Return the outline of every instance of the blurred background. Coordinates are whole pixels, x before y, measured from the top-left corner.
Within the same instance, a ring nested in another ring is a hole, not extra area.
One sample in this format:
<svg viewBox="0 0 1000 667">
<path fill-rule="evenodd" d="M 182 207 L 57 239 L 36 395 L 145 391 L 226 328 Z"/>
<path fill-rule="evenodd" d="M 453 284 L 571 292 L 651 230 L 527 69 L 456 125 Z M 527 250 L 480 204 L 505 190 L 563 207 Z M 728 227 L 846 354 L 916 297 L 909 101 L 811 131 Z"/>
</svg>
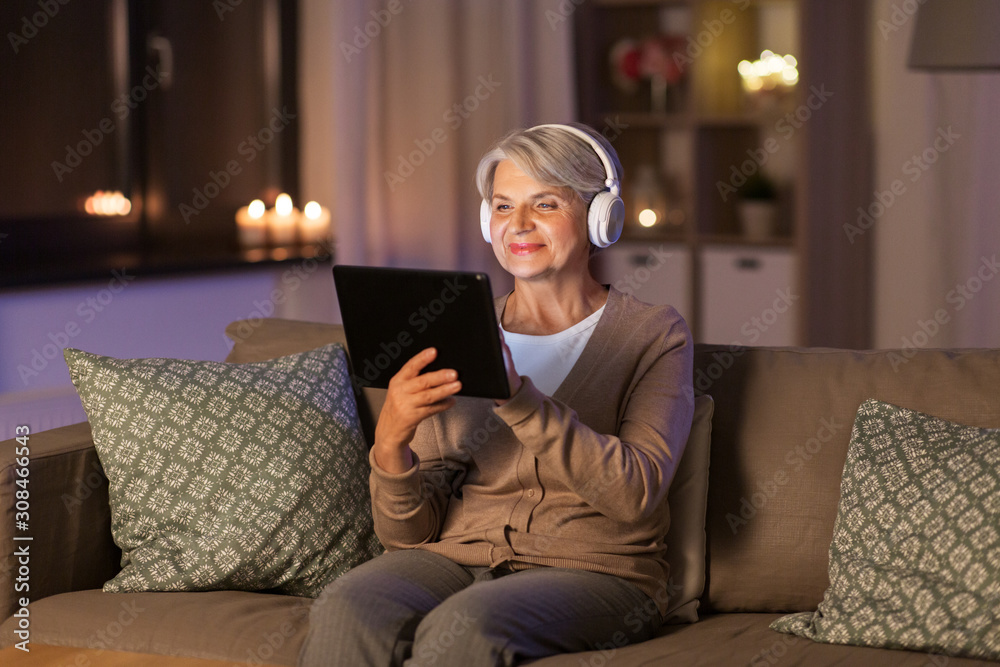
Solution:
<svg viewBox="0 0 1000 667">
<path fill-rule="evenodd" d="M 624 164 L 627 219 L 623 240 L 594 257 L 599 279 L 648 302 L 673 304 L 687 318 L 697 341 L 735 345 L 799 345 L 853 348 L 996 347 L 1000 344 L 1000 129 L 1000 59 L 992 46 L 1000 23 L 996 0 L 518 0 L 216 0 L 212 3 L 123 0 L 6 0 L 0 8 L 6 42 L 0 55 L 0 429 L 28 422 L 35 431 L 85 419 L 61 355 L 65 346 L 118 357 L 172 357 L 223 360 L 233 344 L 222 332 L 231 321 L 272 317 L 337 323 L 339 315 L 330 268 L 335 263 L 464 269 L 488 272 L 498 295 L 512 286 L 479 233 L 475 165 L 492 143 L 512 128 L 579 119 L 610 139 Z"/>
</svg>

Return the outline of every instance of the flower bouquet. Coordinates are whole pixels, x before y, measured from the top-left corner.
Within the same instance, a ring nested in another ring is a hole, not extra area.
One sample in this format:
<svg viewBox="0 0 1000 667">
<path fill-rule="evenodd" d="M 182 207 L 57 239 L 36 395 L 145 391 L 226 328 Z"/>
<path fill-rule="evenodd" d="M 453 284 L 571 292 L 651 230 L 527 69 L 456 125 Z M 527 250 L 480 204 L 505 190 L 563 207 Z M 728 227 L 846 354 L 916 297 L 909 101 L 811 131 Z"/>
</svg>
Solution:
<svg viewBox="0 0 1000 667">
<path fill-rule="evenodd" d="M 660 112 L 675 110 L 679 103 L 679 92 L 685 77 L 684 64 L 687 60 L 683 53 L 686 44 L 683 38 L 677 35 L 659 34 L 640 40 L 626 38 L 619 41 L 612 47 L 609 55 L 613 84 L 625 93 L 635 94 L 647 80 L 650 86 L 651 106 L 653 111 Z"/>
</svg>

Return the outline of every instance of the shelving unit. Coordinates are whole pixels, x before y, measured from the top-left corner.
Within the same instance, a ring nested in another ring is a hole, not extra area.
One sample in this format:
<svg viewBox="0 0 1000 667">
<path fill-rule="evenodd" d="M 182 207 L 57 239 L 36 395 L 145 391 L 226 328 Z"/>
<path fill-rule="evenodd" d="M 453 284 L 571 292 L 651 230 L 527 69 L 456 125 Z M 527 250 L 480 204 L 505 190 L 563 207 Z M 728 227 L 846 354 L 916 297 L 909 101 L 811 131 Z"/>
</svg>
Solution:
<svg viewBox="0 0 1000 667">
<path fill-rule="evenodd" d="M 873 193 L 867 35 L 871 24 L 867 0 L 593 0 L 578 7 L 574 15 L 580 120 L 606 131 L 626 169 L 623 185 L 628 218 L 622 240 L 595 256 L 594 271 L 602 281 L 623 286 L 648 302 L 673 304 L 686 317 L 698 342 L 756 345 L 798 345 L 862 348 L 870 346 L 872 323 L 872 236 L 847 241 L 842 226 L 855 220 L 857 208 L 867 206 Z M 611 49 L 623 39 L 640 40 L 665 33 L 679 38 L 686 59 L 683 80 L 654 99 L 652 82 L 642 79 L 630 93 L 615 83 L 610 60 Z M 749 238 L 741 232 L 733 194 L 718 184 L 738 185 L 737 172 L 749 158 L 778 183 L 776 230 L 766 238 Z M 792 93 L 763 105 L 744 93 L 737 65 L 742 60 L 756 60 L 764 48 L 798 58 L 799 82 Z M 636 223 L 637 210 L 629 210 L 636 173 L 655 167 L 672 224 L 643 228 Z M 778 313 L 774 306 L 780 290 L 795 297 L 793 306 Z M 815 89 L 835 91 L 835 96 L 814 105 Z M 780 315 L 764 334 L 753 322 Z"/>
<path fill-rule="evenodd" d="M 769 281 L 795 286 L 797 279 L 792 193 L 796 191 L 793 167 L 799 148 L 795 142 L 779 147 L 783 152 L 782 195 L 779 200 L 779 224 L 771 238 L 748 238 L 740 233 L 733 193 L 720 191 L 719 183 L 740 185 L 732 171 L 761 149 L 783 110 L 795 104 L 794 93 L 769 111 L 752 106 L 744 93 L 736 66 L 741 59 L 756 60 L 763 48 L 781 49 L 795 44 L 797 35 L 785 36 L 784 45 L 762 43 L 767 15 L 781 15 L 787 23 L 796 24 L 797 0 L 771 0 L 763 12 L 760 2 L 742 3 L 712 0 L 599 0 L 578 11 L 577 32 L 578 55 L 578 71 L 581 117 L 596 127 L 624 128 L 613 142 L 625 169 L 624 195 L 628 206 L 630 175 L 651 166 L 657 170 L 674 224 L 659 223 L 649 230 L 641 227 L 630 209 L 622 242 L 598 255 L 594 269 L 607 282 L 619 282 L 622 270 L 656 262 L 649 259 L 653 248 L 669 246 L 677 265 L 650 278 L 636 294 L 643 299 L 674 304 L 687 319 L 698 341 L 732 343 L 741 341 L 740 325 L 729 333 L 723 324 L 733 319 L 715 310 L 729 307 L 716 294 L 726 292 L 727 280 L 742 291 L 743 308 L 766 310 Z M 652 99 L 661 89 L 641 79 L 630 93 L 615 83 L 609 56 L 615 44 L 627 39 L 640 41 L 657 34 L 672 36 L 683 78 L 677 85 L 667 87 L 665 99 Z M 778 344 L 798 344 L 798 323 L 789 321 L 797 311 L 788 311 L 779 336 L 769 339 Z M 733 267 L 719 267 L 720 258 L 734 255 Z M 714 272 L 710 282 L 705 273 L 710 267 Z M 725 253 L 712 252 L 725 245 Z M 706 298 L 709 286 L 714 298 Z"/>
</svg>

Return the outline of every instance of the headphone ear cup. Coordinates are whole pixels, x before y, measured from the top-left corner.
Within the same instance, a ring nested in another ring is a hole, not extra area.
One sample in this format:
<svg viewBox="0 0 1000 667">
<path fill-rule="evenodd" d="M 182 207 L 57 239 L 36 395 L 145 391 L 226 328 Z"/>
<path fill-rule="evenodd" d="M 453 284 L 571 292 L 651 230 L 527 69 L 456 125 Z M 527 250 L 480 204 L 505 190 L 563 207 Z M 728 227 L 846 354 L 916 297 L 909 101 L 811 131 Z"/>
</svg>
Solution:
<svg viewBox="0 0 1000 667">
<path fill-rule="evenodd" d="M 490 224 L 492 212 L 490 204 L 484 198 L 481 203 L 480 212 L 481 229 L 484 239 L 488 243 L 492 243 L 490 231 Z"/>
<path fill-rule="evenodd" d="M 590 242 L 600 248 L 608 247 L 619 239 L 623 228 L 625 215 L 624 204 L 620 197 L 608 191 L 597 193 L 588 208 L 588 230 Z"/>
</svg>

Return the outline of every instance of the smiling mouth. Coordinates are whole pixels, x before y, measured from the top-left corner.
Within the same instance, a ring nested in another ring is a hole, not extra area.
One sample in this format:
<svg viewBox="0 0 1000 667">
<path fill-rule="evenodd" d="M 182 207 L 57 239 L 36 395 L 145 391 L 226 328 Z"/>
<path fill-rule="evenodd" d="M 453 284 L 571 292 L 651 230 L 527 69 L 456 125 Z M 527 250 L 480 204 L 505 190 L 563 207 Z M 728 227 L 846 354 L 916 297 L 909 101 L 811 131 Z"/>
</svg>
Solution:
<svg viewBox="0 0 1000 667">
<path fill-rule="evenodd" d="M 542 244 L 526 243 L 513 243 L 508 245 L 514 255 L 527 255 L 543 247 Z"/>
</svg>

